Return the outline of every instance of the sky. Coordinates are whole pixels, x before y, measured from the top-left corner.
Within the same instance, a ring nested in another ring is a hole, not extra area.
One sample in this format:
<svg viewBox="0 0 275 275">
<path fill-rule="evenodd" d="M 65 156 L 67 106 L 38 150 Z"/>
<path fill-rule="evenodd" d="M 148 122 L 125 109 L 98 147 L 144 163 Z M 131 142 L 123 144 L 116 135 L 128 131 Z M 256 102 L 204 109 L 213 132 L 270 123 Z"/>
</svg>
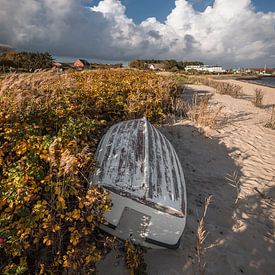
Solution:
<svg viewBox="0 0 275 275">
<path fill-rule="evenodd" d="M 133 18 L 134 22 L 138 24 L 145 20 L 149 17 L 156 17 L 160 22 L 164 22 L 166 18 L 170 13 L 175 6 L 175 0 L 121 0 L 122 4 L 126 6 L 126 15 L 131 18 Z M 253 0 L 252 3 L 256 11 L 268 12 L 272 11 L 275 12 L 275 0 Z M 190 0 L 187 2 L 191 3 L 194 9 L 201 12 L 204 11 L 207 6 L 212 6 L 215 0 Z M 94 0 L 90 2 L 95 5 L 99 5 L 100 0 Z"/>
<path fill-rule="evenodd" d="M 65 59 L 80 57 L 90 60 L 98 60 L 124 62 L 134 59 L 160 59 L 199 60 L 209 64 L 217 64 L 228 67 L 262 67 L 266 64 L 270 67 L 275 67 L 275 0 L 148 0 L 19 0 L 0 0 L 0 44 L 8 44 L 20 50 L 33 51 L 48 51 L 55 56 L 61 56 Z"/>
</svg>

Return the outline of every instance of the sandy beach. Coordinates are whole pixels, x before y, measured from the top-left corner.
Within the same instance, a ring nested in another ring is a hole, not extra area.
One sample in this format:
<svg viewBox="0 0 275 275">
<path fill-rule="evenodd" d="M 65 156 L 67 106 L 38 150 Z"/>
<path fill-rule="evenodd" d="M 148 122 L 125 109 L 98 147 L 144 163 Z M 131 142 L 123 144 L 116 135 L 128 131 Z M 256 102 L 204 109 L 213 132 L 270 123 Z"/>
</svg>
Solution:
<svg viewBox="0 0 275 275">
<path fill-rule="evenodd" d="M 269 107 L 273 104 L 275 104 L 275 88 L 268 87 L 261 85 L 254 84 L 243 81 L 233 80 L 226 80 L 223 82 L 227 82 L 241 86 L 243 90 L 243 93 L 248 96 L 246 99 L 252 99 L 255 94 L 255 89 L 259 89 L 263 91 L 264 96 L 263 103 L 266 106 L 264 107 Z"/>
<path fill-rule="evenodd" d="M 185 175 L 188 197 L 188 210 L 187 225 L 178 250 L 149 250 L 145 255 L 148 274 L 159 275 L 197 274 L 194 262 L 195 256 L 196 234 L 198 220 L 202 213 L 205 198 L 212 194 L 213 198 L 206 215 L 205 228 L 208 232 L 204 245 L 206 269 L 205 274 L 235 274 L 264 275 L 273 274 L 275 267 L 274 255 L 275 247 L 274 235 L 275 207 L 274 203 L 275 193 L 275 131 L 264 127 L 265 123 L 270 115 L 270 106 L 275 103 L 275 90 L 267 87 L 261 87 L 264 93 L 264 108 L 256 108 L 251 101 L 255 89 L 260 87 L 253 84 L 232 80 L 231 83 L 241 85 L 245 95 L 239 100 L 226 95 L 219 95 L 211 88 L 199 85 L 189 85 L 184 92 L 185 97 L 195 92 L 202 94 L 213 93 L 211 103 L 223 107 L 220 124 L 216 130 L 204 129 L 199 127 L 188 121 L 180 122 L 160 129 L 173 144 L 180 158 Z M 119 252 L 111 252 L 99 266 L 99 274 L 128 274 L 122 259 L 117 258 Z M 239 183 L 240 191 L 231 185 L 228 179 L 233 179 L 235 174 L 235 184 Z"/>
</svg>

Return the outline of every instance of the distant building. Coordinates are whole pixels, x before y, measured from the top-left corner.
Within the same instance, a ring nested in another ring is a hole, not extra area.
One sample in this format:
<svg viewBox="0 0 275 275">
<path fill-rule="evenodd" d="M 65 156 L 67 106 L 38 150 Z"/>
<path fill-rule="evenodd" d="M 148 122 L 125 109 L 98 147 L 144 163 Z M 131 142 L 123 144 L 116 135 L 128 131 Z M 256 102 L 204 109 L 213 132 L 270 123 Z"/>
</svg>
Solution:
<svg viewBox="0 0 275 275">
<path fill-rule="evenodd" d="M 62 71 L 66 69 L 72 68 L 72 65 L 68 64 L 69 63 L 57 62 L 53 62 L 52 64 L 53 68 L 54 68 L 58 70 Z"/>
<path fill-rule="evenodd" d="M 193 70 L 206 72 L 215 73 L 223 73 L 227 71 L 225 70 L 220 66 L 204 65 L 190 65 L 185 67 L 185 71 Z"/>
<path fill-rule="evenodd" d="M 89 68 L 90 64 L 87 60 L 82 59 L 78 59 L 74 62 L 73 66 L 79 69 L 85 69 Z"/>
<path fill-rule="evenodd" d="M 164 65 L 163 64 L 155 63 L 153 64 L 146 64 L 146 67 L 151 70 L 156 70 L 160 71 L 164 70 Z"/>
<path fill-rule="evenodd" d="M 251 71 L 252 71 L 259 74 L 275 74 L 275 68 L 268 68 L 264 67 L 266 68 L 252 68 Z"/>
</svg>

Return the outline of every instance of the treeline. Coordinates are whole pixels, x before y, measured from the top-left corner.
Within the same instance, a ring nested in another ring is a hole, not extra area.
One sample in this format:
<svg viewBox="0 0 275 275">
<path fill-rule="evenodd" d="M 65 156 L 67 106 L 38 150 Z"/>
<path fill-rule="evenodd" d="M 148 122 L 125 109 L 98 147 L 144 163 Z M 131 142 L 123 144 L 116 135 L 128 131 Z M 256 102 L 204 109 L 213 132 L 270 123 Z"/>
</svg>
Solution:
<svg viewBox="0 0 275 275">
<path fill-rule="evenodd" d="M 195 65 L 202 65 L 205 63 L 198 61 L 177 61 L 172 59 L 170 60 L 159 60 L 151 59 L 147 59 L 145 60 L 134 60 L 129 63 L 129 67 L 131 68 L 142 69 L 150 69 L 150 66 L 155 66 L 155 69 L 164 70 L 174 70 L 172 71 L 180 70 L 184 70 L 186 66 Z"/>
<path fill-rule="evenodd" d="M 9 52 L 3 53 L 0 57 L 0 69 L 4 71 L 7 70 L 14 70 L 33 71 L 37 69 L 42 69 L 51 68 L 52 66 L 53 59 L 51 55 L 47 52 L 43 53 L 36 52 L 16 52 L 12 51 L 14 52 Z"/>
<path fill-rule="evenodd" d="M 118 68 L 123 68 L 123 64 L 122 63 L 114 64 L 107 64 L 95 63 L 91 63 L 90 65 L 90 69 L 103 69 Z"/>
</svg>

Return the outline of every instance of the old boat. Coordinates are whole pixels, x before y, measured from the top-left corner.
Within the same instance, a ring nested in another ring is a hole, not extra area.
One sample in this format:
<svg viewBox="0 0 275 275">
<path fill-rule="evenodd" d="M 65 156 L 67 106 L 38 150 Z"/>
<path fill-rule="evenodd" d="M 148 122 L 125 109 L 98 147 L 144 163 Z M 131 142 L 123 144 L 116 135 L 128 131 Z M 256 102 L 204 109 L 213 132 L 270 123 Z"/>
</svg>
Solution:
<svg viewBox="0 0 275 275">
<path fill-rule="evenodd" d="M 104 214 L 108 224 L 100 226 L 103 230 L 121 239 L 130 239 L 135 242 L 144 246 L 154 248 L 177 248 L 186 223 L 186 211 L 187 203 L 184 176 L 180 162 L 174 148 L 164 135 L 148 122 L 146 118 L 125 121 L 112 126 L 103 137 L 97 149 L 96 157 L 98 164 L 98 168 L 92 178 L 92 184 L 98 184 L 109 190 L 113 205 L 110 211 Z"/>
</svg>

